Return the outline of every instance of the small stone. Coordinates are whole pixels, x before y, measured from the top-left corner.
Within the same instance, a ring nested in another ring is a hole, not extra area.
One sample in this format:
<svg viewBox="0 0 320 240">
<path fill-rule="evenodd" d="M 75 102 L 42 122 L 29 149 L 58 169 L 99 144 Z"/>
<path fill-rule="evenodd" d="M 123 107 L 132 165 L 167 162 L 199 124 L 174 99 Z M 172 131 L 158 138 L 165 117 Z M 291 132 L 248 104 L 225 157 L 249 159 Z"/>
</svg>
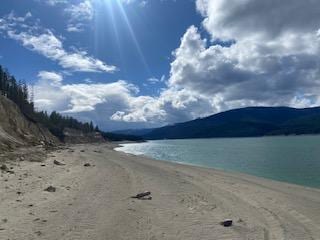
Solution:
<svg viewBox="0 0 320 240">
<path fill-rule="evenodd" d="M 92 165 L 90 163 L 86 163 L 85 162 L 84 167 L 90 167 Z"/>
<path fill-rule="evenodd" d="M 64 166 L 65 164 L 60 162 L 56 160 L 54 160 L 54 164 L 60 166 Z"/>
<path fill-rule="evenodd" d="M 233 223 L 233 220 L 229 219 L 225 219 L 222 223 L 221 221 L 221 225 L 225 227 L 231 227 Z"/>
<path fill-rule="evenodd" d="M 51 192 L 56 192 L 56 188 L 52 186 L 47 187 L 49 188 L 44 189 L 44 191 Z"/>
<path fill-rule="evenodd" d="M 5 218 L 3 219 L 2 220 L 3 223 L 7 223 L 8 221 L 9 220 Z"/>
<path fill-rule="evenodd" d="M 9 169 L 4 163 L 2 166 L 1 164 L 0 170 L 1 170 L 5 172 L 9 171 Z"/>
</svg>

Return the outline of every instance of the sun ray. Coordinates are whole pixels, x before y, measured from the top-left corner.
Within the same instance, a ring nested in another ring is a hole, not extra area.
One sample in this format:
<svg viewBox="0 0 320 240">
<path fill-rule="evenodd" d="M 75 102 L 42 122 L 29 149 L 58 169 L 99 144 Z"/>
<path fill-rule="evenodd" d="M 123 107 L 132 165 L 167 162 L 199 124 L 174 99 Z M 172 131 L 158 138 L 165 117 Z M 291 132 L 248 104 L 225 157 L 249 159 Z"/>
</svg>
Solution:
<svg viewBox="0 0 320 240">
<path fill-rule="evenodd" d="M 100 4 L 97 5 L 103 5 L 106 10 L 106 12 L 111 23 L 109 24 L 111 24 L 115 39 L 117 42 L 117 46 L 119 50 L 120 55 L 123 55 L 121 45 L 120 46 L 121 41 L 119 32 L 118 28 L 117 17 L 115 14 L 119 14 L 127 29 L 134 45 L 139 56 L 140 60 L 144 66 L 146 71 L 150 74 L 150 69 L 148 65 L 145 57 L 136 35 L 129 18 L 125 10 L 122 0 L 93 0 Z M 97 20 L 96 23 L 96 27 L 97 25 L 98 24 L 104 24 L 100 22 L 102 21 Z M 95 37 L 100 37 L 97 34 L 99 34 L 100 33 L 96 33 Z M 98 27 L 95 28 L 98 29 Z"/>
</svg>

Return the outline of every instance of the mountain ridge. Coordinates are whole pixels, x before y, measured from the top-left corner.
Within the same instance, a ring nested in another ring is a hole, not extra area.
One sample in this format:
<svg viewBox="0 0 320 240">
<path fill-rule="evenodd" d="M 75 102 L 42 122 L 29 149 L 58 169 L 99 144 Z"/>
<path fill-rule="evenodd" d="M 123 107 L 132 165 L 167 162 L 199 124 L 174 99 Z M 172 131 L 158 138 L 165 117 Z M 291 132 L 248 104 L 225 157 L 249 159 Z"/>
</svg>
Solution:
<svg viewBox="0 0 320 240">
<path fill-rule="evenodd" d="M 149 140 L 164 139 L 206 138 L 233 137 L 252 137 L 276 135 L 291 135 L 314 134 L 320 134 L 320 107 L 304 108 L 295 108 L 282 106 L 274 107 L 256 106 L 258 107 L 248 107 L 230 110 L 222 112 L 206 117 L 153 129 L 142 137 Z M 135 134 L 132 130 L 131 134 Z"/>
</svg>

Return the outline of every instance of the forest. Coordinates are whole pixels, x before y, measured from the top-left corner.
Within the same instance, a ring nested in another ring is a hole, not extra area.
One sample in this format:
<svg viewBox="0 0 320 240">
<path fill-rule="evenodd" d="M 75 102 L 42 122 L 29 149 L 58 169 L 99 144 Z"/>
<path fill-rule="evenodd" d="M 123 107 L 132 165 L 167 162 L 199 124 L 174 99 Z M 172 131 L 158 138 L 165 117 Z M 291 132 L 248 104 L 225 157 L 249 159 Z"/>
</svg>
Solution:
<svg viewBox="0 0 320 240">
<path fill-rule="evenodd" d="M 94 126 L 92 122 L 88 123 L 88 122 L 83 123 L 74 118 L 67 116 L 65 116 L 55 111 L 48 113 L 44 111 L 37 111 L 35 108 L 33 98 L 34 93 L 30 88 L 25 81 L 19 81 L 13 76 L 4 68 L 0 64 L 0 94 L 6 97 L 14 102 L 20 109 L 23 114 L 31 121 L 42 124 L 49 129 L 51 133 L 63 141 L 64 137 L 63 130 L 66 128 L 71 128 L 83 131 L 85 133 L 100 131 L 98 126 Z"/>
</svg>

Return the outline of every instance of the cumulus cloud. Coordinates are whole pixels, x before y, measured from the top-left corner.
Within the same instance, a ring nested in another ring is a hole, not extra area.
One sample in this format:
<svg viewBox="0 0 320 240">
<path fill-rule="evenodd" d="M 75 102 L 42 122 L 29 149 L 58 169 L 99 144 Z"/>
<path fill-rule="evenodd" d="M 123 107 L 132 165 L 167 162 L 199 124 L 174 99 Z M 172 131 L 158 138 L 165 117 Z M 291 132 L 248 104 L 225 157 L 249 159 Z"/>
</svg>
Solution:
<svg viewBox="0 0 320 240">
<path fill-rule="evenodd" d="M 320 64 L 320 41 L 318 32 L 320 21 L 320 16 L 318 12 L 320 5 L 318 1 L 309 0 L 304 2 L 287 0 L 281 1 L 263 1 L 249 0 L 243 1 L 197 0 L 197 8 L 204 17 L 203 26 L 210 35 L 211 39 L 203 39 L 197 27 L 191 26 L 182 37 L 180 46 L 174 53 L 175 58 L 171 65 L 171 76 L 169 80 L 169 85 L 203 94 L 209 99 L 215 99 L 215 106 L 222 110 L 226 109 L 251 105 L 274 105 L 313 106 L 319 104 L 320 76 L 319 68 Z M 223 42 L 233 42 L 230 46 Z"/>
<path fill-rule="evenodd" d="M 211 104 L 203 97 L 187 90 L 169 89 L 163 91 L 160 96 L 155 97 L 140 95 L 138 87 L 125 81 L 121 80 L 110 83 L 93 83 L 71 84 L 64 84 L 62 76 L 54 72 L 41 71 L 38 75 L 39 78 L 34 87 L 35 93 L 35 104 L 38 109 L 46 110 L 50 112 L 54 110 L 73 116 L 85 121 L 92 120 L 102 128 L 110 130 L 132 127 L 156 127 L 176 122 L 187 119 L 192 119 L 201 116 L 207 115 L 210 111 Z"/>
<path fill-rule="evenodd" d="M 45 71 L 40 71 L 38 74 L 38 78 L 42 80 L 43 81 L 51 81 L 52 83 L 52 84 L 56 85 L 60 85 L 63 79 L 63 77 L 60 73 Z"/>
</svg>

